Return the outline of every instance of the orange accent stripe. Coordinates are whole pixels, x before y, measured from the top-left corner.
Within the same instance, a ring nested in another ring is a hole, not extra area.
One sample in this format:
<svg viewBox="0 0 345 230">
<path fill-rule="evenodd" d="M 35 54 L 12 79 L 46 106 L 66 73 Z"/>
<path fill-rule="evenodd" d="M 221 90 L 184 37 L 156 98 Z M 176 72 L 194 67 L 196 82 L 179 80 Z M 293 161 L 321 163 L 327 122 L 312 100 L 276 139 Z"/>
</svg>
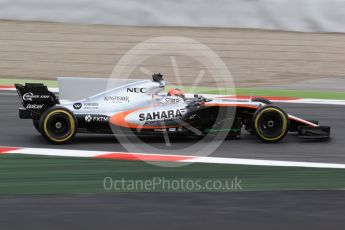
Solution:
<svg viewBox="0 0 345 230">
<path fill-rule="evenodd" d="M 153 126 L 139 125 L 131 123 L 125 121 L 125 118 L 130 114 L 137 111 L 147 108 L 148 107 L 143 107 L 145 108 L 142 108 L 121 112 L 112 116 L 109 121 L 110 121 L 111 124 L 114 125 L 126 128 L 139 129 L 150 129 L 169 128 L 177 128 L 180 127 L 176 125 L 166 126 Z"/>
<path fill-rule="evenodd" d="M 110 120 L 109 120 L 111 124 L 122 127 L 131 128 L 137 128 L 138 126 L 134 124 L 129 123 L 125 121 L 125 118 L 130 114 L 141 109 L 143 108 L 141 108 L 139 109 L 130 110 L 118 113 L 112 116 L 111 116 Z"/>
<path fill-rule="evenodd" d="M 258 106 L 243 104 L 230 104 L 214 103 L 205 103 L 204 106 L 210 106 L 210 107 L 214 106 L 217 107 L 215 106 L 222 107 L 235 107 L 246 108 L 257 109 L 258 107 Z"/>
<path fill-rule="evenodd" d="M 161 155 L 157 154 L 156 156 L 155 154 L 149 155 L 144 154 L 126 153 L 111 153 L 109 154 L 99 155 L 94 158 L 107 159 L 126 160 L 131 160 L 135 161 L 139 160 L 146 161 L 155 161 L 174 162 L 184 160 L 192 159 L 196 157 L 190 156 L 185 156 Z"/>
<path fill-rule="evenodd" d="M 319 126 L 311 122 L 303 120 L 304 119 L 298 119 L 290 117 L 288 118 L 291 120 L 293 120 L 299 123 L 301 123 L 311 127 L 317 127 Z"/>
</svg>

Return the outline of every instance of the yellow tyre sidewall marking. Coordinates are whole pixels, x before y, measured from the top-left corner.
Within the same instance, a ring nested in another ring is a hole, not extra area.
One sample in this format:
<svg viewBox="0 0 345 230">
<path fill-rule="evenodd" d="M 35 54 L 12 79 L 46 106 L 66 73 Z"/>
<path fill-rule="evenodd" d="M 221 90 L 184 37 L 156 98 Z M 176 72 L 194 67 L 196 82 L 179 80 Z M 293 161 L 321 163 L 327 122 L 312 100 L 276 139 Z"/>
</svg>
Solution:
<svg viewBox="0 0 345 230">
<path fill-rule="evenodd" d="M 284 113 L 278 109 L 274 108 L 268 108 L 263 110 L 262 110 L 257 117 L 255 121 L 255 128 L 259 136 L 263 139 L 269 141 L 274 141 L 280 139 L 283 135 L 284 137 L 285 132 L 287 128 L 287 121 L 286 117 Z M 260 133 L 260 129 L 258 127 L 258 121 L 262 115 L 264 113 L 268 111 L 275 111 L 279 113 L 283 119 L 283 125 L 282 130 L 285 130 L 277 137 L 273 138 L 269 138 L 265 137 Z"/>
<path fill-rule="evenodd" d="M 74 132 L 75 126 L 75 122 L 73 116 L 68 112 L 64 110 L 55 110 L 48 114 L 44 121 L 44 131 L 48 138 L 56 142 L 63 142 L 67 140 L 72 137 L 72 136 Z M 51 137 L 48 131 L 47 127 L 47 123 L 49 119 L 49 118 L 58 113 L 61 113 L 66 114 L 70 123 L 71 129 L 69 130 L 70 132 L 70 134 L 66 137 L 62 139 L 58 139 Z"/>
</svg>

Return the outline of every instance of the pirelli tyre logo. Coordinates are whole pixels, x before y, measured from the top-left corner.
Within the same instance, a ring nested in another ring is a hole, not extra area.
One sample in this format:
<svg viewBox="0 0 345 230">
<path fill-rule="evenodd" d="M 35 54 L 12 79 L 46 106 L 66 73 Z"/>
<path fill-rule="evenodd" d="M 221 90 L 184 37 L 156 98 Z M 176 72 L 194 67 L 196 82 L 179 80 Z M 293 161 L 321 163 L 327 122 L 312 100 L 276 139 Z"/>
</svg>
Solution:
<svg viewBox="0 0 345 230">
<path fill-rule="evenodd" d="M 84 118 L 87 123 L 92 123 L 90 122 L 97 123 L 105 123 L 109 121 L 109 117 L 100 115 L 86 115 L 85 118 Z"/>
<path fill-rule="evenodd" d="M 182 117 L 182 115 L 186 113 L 186 109 L 175 109 L 177 110 L 158 111 L 157 112 L 143 113 L 139 114 L 139 121 L 152 122 L 161 122 L 174 120 L 180 117 Z"/>
</svg>

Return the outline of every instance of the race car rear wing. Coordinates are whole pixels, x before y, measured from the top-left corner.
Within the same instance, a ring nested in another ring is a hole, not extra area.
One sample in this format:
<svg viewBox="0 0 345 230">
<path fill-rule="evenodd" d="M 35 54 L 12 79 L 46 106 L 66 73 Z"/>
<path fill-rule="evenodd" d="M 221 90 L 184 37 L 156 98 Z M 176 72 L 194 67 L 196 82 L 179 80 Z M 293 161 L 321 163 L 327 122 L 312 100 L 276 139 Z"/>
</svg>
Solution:
<svg viewBox="0 0 345 230">
<path fill-rule="evenodd" d="M 23 119 L 39 118 L 42 113 L 47 109 L 57 104 L 59 104 L 59 100 L 57 98 L 54 93 L 50 92 L 47 87 L 43 84 L 37 83 L 26 83 L 25 85 L 15 84 L 16 89 L 20 99 L 23 107 L 19 109 L 19 117 Z"/>
</svg>

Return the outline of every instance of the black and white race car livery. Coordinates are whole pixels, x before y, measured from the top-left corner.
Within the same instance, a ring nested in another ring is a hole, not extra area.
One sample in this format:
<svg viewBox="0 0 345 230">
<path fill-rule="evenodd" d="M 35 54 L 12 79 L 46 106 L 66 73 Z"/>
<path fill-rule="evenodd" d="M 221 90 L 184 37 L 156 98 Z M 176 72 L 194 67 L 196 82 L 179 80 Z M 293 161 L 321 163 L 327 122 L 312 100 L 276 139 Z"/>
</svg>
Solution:
<svg viewBox="0 0 345 230">
<path fill-rule="evenodd" d="M 65 143 L 71 141 L 77 133 L 102 133 L 107 134 L 128 133 L 152 135 L 172 134 L 183 135 L 193 135 L 197 137 L 203 137 L 207 135 L 216 135 L 221 133 L 227 137 L 238 138 L 241 134 L 242 127 L 265 142 L 277 142 L 284 138 L 288 132 L 295 132 L 301 137 L 323 139 L 330 138 L 330 127 L 324 126 L 319 126 L 317 121 L 309 121 L 287 114 L 280 108 L 272 104 L 264 98 L 256 98 L 249 100 L 227 99 L 211 99 L 196 95 L 186 96 L 183 91 L 176 89 L 163 94 L 165 83 L 161 74 L 154 74 L 152 80 L 141 80 L 110 89 L 84 99 L 71 102 L 61 102 L 45 85 L 29 83 L 23 85 L 19 84 L 15 85 L 23 106 L 19 111 L 19 117 L 23 119 L 32 119 L 35 127 L 46 139 L 53 143 Z"/>
</svg>

